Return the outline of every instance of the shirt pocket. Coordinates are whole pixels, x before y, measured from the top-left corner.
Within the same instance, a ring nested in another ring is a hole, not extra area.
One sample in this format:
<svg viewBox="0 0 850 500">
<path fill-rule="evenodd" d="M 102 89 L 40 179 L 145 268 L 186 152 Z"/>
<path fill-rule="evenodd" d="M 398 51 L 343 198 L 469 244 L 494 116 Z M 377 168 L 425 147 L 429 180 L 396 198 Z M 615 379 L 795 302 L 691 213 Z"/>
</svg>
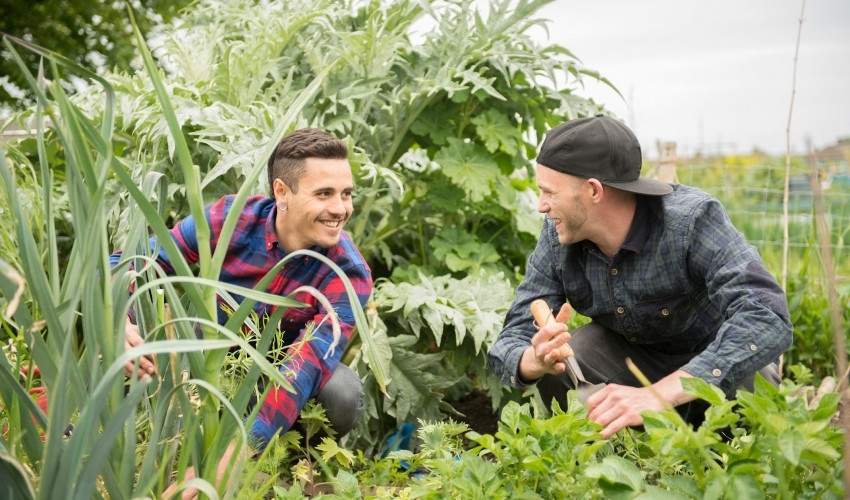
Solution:
<svg viewBox="0 0 850 500">
<path fill-rule="evenodd" d="M 651 344 L 663 342 L 678 344 L 677 340 L 682 343 L 682 347 L 686 347 L 689 341 L 687 331 L 694 318 L 690 297 L 684 294 L 680 294 L 659 299 L 641 302 L 636 305 L 635 310 L 640 331 L 640 336 L 644 343 Z"/>
</svg>

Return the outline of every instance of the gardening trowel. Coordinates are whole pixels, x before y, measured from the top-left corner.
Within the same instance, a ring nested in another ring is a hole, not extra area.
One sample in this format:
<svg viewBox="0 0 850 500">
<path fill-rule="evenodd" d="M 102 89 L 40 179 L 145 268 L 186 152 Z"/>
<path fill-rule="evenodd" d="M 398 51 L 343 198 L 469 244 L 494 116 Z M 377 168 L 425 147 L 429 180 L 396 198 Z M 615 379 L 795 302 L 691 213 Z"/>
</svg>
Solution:
<svg viewBox="0 0 850 500">
<path fill-rule="evenodd" d="M 591 395 L 605 387 L 604 383 L 592 384 L 587 381 L 581 369 L 574 356 L 570 354 L 564 361 L 566 365 L 566 371 L 576 389 L 579 400 L 583 405 Z M 556 321 L 547 303 L 541 299 L 534 300 L 530 307 L 532 315 L 537 323 L 540 327 Z M 570 304 L 565 303 L 562 307 L 562 313 L 564 308 L 568 308 L 567 319 L 571 316 L 572 312 Z M 559 316 L 564 315 L 559 312 Z"/>
</svg>

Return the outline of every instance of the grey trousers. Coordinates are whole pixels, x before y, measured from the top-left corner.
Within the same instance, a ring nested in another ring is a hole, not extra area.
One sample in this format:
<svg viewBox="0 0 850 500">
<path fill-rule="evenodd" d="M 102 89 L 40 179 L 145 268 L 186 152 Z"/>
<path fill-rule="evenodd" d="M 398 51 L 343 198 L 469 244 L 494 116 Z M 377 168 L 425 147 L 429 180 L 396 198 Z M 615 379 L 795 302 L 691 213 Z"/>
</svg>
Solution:
<svg viewBox="0 0 850 500">
<path fill-rule="evenodd" d="M 611 383 L 636 387 L 641 385 L 625 364 L 626 357 L 630 358 L 640 370 L 653 383 L 682 367 L 699 352 L 672 354 L 661 352 L 649 346 L 629 343 L 624 337 L 597 324 L 591 323 L 575 331 L 569 343 L 575 353 L 575 358 L 589 383 Z M 550 404 L 552 399 L 556 399 L 562 408 L 566 408 L 566 391 L 573 388 L 568 375 L 546 375 L 539 380 L 537 385 L 545 403 Z M 702 401 L 695 401 L 676 407 L 683 418 L 694 425 L 699 425 L 702 421 L 708 405 Z M 759 370 L 761 374 L 775 386 L 781 381 L 776 364 L 771 364 Z M 740 387 L 752 391 L 755 374 L 741 381 Z"/>
<path fill-rule="evenodd" d="M 353 429 L 363 410 L 363 385 L 357 374 L 347 365 L 340 363 L 326 384 L 315 398 L 325 409 L 328 420 L 338 437 L 344 436 Z"/>
</svg>

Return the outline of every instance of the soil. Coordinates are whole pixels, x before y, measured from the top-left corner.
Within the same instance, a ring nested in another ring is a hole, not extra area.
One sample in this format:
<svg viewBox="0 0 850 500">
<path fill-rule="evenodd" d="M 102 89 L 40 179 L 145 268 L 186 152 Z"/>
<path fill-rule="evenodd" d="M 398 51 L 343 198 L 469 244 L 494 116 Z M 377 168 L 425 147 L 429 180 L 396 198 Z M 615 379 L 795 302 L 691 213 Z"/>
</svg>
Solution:
<svg viewBox="0 0 850 500">
<path fill-rule="evenodd" d="M 464 417 L 454 416 L 455 419 L 465 423 L 473 430 L 481 434 L 493 434 L 497 431 L 499 418 L 498 413 L 494 413 L 491 406 L 491 401 L 488 395 L 480 391 L 472 391 L 461 399 L 450 403 L 456 410 L 464 415 Z"/>
</svg>

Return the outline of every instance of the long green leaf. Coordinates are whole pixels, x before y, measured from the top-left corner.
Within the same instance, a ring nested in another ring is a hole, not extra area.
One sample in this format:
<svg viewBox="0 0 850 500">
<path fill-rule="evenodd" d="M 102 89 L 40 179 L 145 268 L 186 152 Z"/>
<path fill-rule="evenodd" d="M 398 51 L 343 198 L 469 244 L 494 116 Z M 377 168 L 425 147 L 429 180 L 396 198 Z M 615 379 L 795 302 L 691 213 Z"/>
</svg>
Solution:
<svg viewBox="0 0 850 500">
<path fill-rule="evenodd" d="M 145 383 L 134 383 L 129 393 L 117 410 L 111 416 L 102 434 L 96 438 L 97 446 L 93 448 L 92 452 L 85 461 L 85 465 L 81 473 L 74 478 L 72 489 L 65 490 L 66 494 L 71 491 L 75 491 L 73 498 L 80 500 L 92 498 L 97 482 L 97 476 L 112 451 L 112 444 L 125 425 L 127 420 L 134 412 L 136 407 L 144 395 Z M 82 461 L 82 457 L 69 457 L 76 461 Z"/>
<path fill-rule="evenodd" d="M 194 276 L 183 255 L 177 247 L 165 222 L 159 215 L 157 210 L 138 187 L 125 166 L 120 159 L 115 158 L 113 162 L 113 168 L 119 180 L 129 192 L 135 202 L 143 213 L 148 223 L 156 236 L 158 244 L 164 248 L 170 263 L 176 274 L 186 276 Z M 198 310 L 203 310 L 204 302 L 202 296 L 195 287 L 187 287 L 186 292 Z"/>
<path fill-rule="evenodd" d="M 200 275 L 206 278 L 214 278 L 218 276 L 218 271 L 211 275 L 210 262 L 210 229 L 204 213 L 204 204 L 201 192 L 199 172 L 193 163 L 186 140 L 178 121 L 166 89 L 152 56 L 136 23 L 131 9 L 128 8 L 131 23 L 133 27 L 136 43 L 142 56 L 143 62 L 155 90 L 156 95 L 175 146 L 175 156 L 182 173 L 187 200 L 191 213 L 195 220 L 199 255 Z M 212 302 L 212 295 L 208 295 L 209 303 L 206 312 L 213 318 L 215 306 Z"/>
<path fill-rule="evenodd" d="M 35 498 L 35 494 L 23 466 L 12 456 L 0 450 L 0 497 L 7 499 L 15 499 L 26 500 Z"/>
<path fill-rule="evenodd" d="M 64 477 L 72 478 L 76 476 L 74 471 L 79 469 L 80 463 L 79 458 L 83 456 L 84 451 L 95 445 L 91 437 L 100 416 L 104 410 L 107 394 L 115 384 L 115 379 L 123 370 L 126 364 L 137 358 L 162 353 L 180 353 L 216 349 L 224 349 L 236 346 L 237 342 L 229 340 L 172 340 L 146 343 L 128 350 L 121 355 L 109 366 L 83 406 L 78 421 L 66 452 L 69 457 L 77 457 L 77 461 L 69 461 L 63 464 Z"/>
</svg>

